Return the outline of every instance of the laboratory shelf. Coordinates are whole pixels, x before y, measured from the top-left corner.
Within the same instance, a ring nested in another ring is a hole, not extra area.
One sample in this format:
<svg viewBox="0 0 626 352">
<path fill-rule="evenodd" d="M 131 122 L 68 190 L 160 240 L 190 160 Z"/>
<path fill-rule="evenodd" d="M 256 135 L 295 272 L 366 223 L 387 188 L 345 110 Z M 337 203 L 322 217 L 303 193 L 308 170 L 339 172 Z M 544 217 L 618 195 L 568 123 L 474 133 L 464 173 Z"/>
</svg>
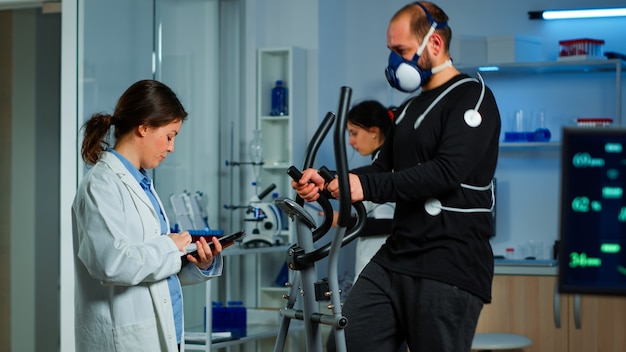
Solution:
<svg viewBox="0 0 626 352">
<path fill-rule="evenodd" d="M 282 251 L 286 253 L 290 246 L 289 244 L 277 246 L 257 247 L 248 248 L 244 247 L 240 244 L 237 244 L 228 248 L 222 252 L 222 256 L 235 256 L 240 255 L 259 254 L 280 252 Z"/>
<path fill-rule="evenodd" d="M 553 259 L 540 259 L 536 260 L 530 259 L 494 259 L 494 275 L 532 275 L 553 276 L 557 274 L 558 270 L 558 261 Z"/>
<path fill-rule="evenodd" d="M 277 116 L 266 115 L 268 116 L 260 116 L 261 120 L 266 121 L 287 121 L 291 119 L 291 116 L 289 115 Z"/>
<path fill-rule="evenodd" d="M 554 259 L 494 259 L 494 265 L 511 266 L 540 267 L 555 267 L 558 265 L 558 261 Z"/>
<path fill-rule="evenodd" d="M 241 344 L 262 339 L 269 338 L 277 336 L 279 328 L 279 325 L 263 324 L 251 324 L 246 327 L 247 333 L 245 337 L 235 338 L 230 340 L 215 342 L 211 344 L 213 349 L 217 349 Z M 206 350 L 206 344 L 195 339 L 194 339 L 185 341 L 185 350 Z M 196 333 L 193 337 L 199 337 L 200 339 L 207 334 L 201 333 Z"/>
<path fill-rule="evenodd" d="M 291 179 L 286 172 L 289 167 L 304 154 L 306 130 L 306 49 L 295 47 L 281 47 L 277 48 L 261 48 L 257 50 L 256 115 L 253 133 L 255 137 L 250 145 L 258 145 L 261 152 L 262 165 L 258 170 L 259 175 L 255 175 L 257 189 L 265 189 L 273 184 L 272 197 L 286 197 L 292 194 Z M 243 344 L 256 340 L 242 348 L 247 351 L 254 347 L 256 351 L 266 351 L 267 337 L 278 336 L 279 309 L 284 307 L 283 288 L 276 287 L 276 279 L 284 266 L 289 245 L 255 247 L 247 248 L 238 244 L 227 249 L 222 253 L 225 258 L 225 271 L 221 278 L 207 281 L 203 292 L 192 292 L 199 305 L 201 300 L 205 307 L 210 307 L 215 299 L 243 301 L 247 309 L 247 336 L 227 341 L 216 340 L 212 342 L 210 334 L 193 332 L 193 341 L 186 341 L 185 350 L 199 350 L 206 351 Z M 271 92 L 277 80 L 282 80 L 288 90 L 288 104 L 289 114 L 284 116 L 270 116 L 271 106 Z M 279 234 L 284 243 L 293 243 L 295 227 L 289 220 Z M 254 229 L 258 230 L 251 221 L 242 224 L 251 236 Z M 203 321 L 210 327 L 212 310 L 208 309 Z M 250 317 L 252 311 L 270 312 L 254 319 Z M 211 292 L 211 281 L 216 284 L 215 292 Z M 202 317 L 194 316 L 190 321 L 197 322 Z M 201 331 L 205 329 L 196 327 L 192 330 L 190 324 L 190 331 Z"/>
<path fill-rule="evenodd" d="M 268 170 L 283 170 L 286 174 L 287 169 L 291 166 L 289 163 L 283 162 L 276 162 L 270 165 L 266 164 L 263 165 L 263 169 Z"/>
<path fill-rule="evenodd" d="M 233 346 L 269 338 L 277 337 L 280 326 L 279 323 L 273 324 L 263 324 L 256 323 L 252 324 L 248 324 L 246 328 L 246 336 L 243 337 L 217 341 L 211 343 L 211 348 L 216 349 Z M 206 333 L 200 332 L 195 332 L 190 334 L 192 338 L 186 338 L 185 345 L 185 350 L 206 350 Z M 304 328 L 303 322 L 293 320 L 290 322 L 289 333 L 300 333 Z M 278 316 L 278 311 L 275 311 Z"/>
<path fill-rule="evenodd" d="M 551 149 L 556 149 L 560 148 L 561 144 L 560 142 L 501 142 L 499 146 L 500 150 L 504 151 L 511 150 L 509 151 L 518 150 L 523 150 L 544 149 L 548 150 Z"/>
<path fill-rule="evenodd" d="M 458 66 L 460 71 L 472 76 L 480 75 L 493 92 L 500 109 L 503 133 L 513 131 L 520 123 L 515 121 L 517 111 L 524 111 L 524 124 L 533 124 L 528 131 L 533 131 L 537 128 L 547 128 L 551 131 L 554 141 L 546 142 L 500 142 L 500 151 L 533 150 L 548 150 L 560 148 L 559 137 L 563 126 L 575 125 L 578 118 L 613 118 L 613 126 L 622 126 L 622 107 L 624 99 L 623 79 L 625 61 L 618 59 L 595 59 L 589 60 L 526 62 L 486 65 Z M 545 120 L 536 118 L 538 112 L 545 115 Z"/>
<path fill-rule="evenodd" d="M 501 74 L 525 74 L 529 73 L 536 74 L 544 74 L 563 73 L 567 74 L 576 73 L 607 72 L 621 72 L 625 62 L 619 59 L 601 59 L 597 60 L 561 61 L 533 62 L 527 62 L 471 66 L 461 66 L 457 68 L 464 72 L 480 72 L 481 75 Z"/>
<path fill-rule="evenodd" d="M 202 326 L 190 326 L 186 332 L 185 351 L 192 350 L 212 351 L 212 350 L 246 343 L 272 337 L 277 336 L 279 319 L 279 309 L 282 306 L 273 306 L 266 304 L 262 304 L 265 308 L 258 308 L 260 302 L 258 302 L 247 309 L 247 329 L 245 337 L 237 338 L 224 341 L 220 340 L 208 344 L 206 333 L 197 331 L 202 330 Z M 260 260 L 263 257 L 270 254 L 278 254 L 282 253 L 286 254 L 291 244 L 246 248 L 239 242 L 234 245 L 224 250 L 221 254 L 226 258 L 257 258 L 252 260 L 256 263 L 255 277 L 259 278 L 263 265 Z M 211 287 L 213 279 L 204 283 L 205 289 L 205 306 L 211 306 Z M 259 292 L 253 296 L 262 295 L 266 288 L 265 283 L 258 283 L 256 289 Z M 208 314 L 206 324 L 209 325 L 212 314 Z M 228 281 L 229 274 L 224 273 L 224 279 Z M 284 302 L 284 299 L 278 302 Z"/>
</svg>

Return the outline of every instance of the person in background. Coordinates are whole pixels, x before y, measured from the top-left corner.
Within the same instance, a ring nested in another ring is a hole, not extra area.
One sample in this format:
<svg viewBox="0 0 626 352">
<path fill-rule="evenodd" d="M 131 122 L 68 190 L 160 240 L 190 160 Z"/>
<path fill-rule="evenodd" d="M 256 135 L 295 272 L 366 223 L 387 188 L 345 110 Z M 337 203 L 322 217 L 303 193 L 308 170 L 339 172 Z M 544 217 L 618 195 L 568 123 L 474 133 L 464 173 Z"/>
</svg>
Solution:
<svg viewBox="0 0 626 352">
<path fill-rule="evenodd" d="M 349 144 L 362 156 L 371 156 L 372 161 L 376 160 L 386 136 L 392 125 L 395 117 L 395 108 L 388 109 L 379 102 L 374 100 L 365 100 L 353 106 L 347 114 L 346 125 L 349 136 Z M 391 232 L 393 215 L 395 208 L 395 203 L 389 202 L 379 204 L 367 201 L 362 201 L 367 213 L 365 223 L 356 241 L 355 256 L 355 274 L 354 281 L 356 281 L 364 268 L 384 243 Z M 330 350 L 334 352 L 335 336 L 331 332 L 328 336 L 327 344 Z M 337 225 L 338 212 L 334 211 L 333 226 Z M 406 344 L 398 349 L 398 351 L 406 351 Z M 353 223 L 349 224 L 348 228 L 352 227 L 356 221 L 356 217 Z"/>
<path fill-rule="evenodd" d="M 354 169 L 348 174 L 352 201 L 396 202 L 392 233 L 385 243 L 363 270 L 344 303 L 343 312 L 349 322 L 345 329 L 348 351 L 395 351 L 406 341 L 410 352 L 469 352 L 483 303 L 490 303 L 493 274 L 493 254 L 489 241 L 493 227 L 492 213 L 495 202 L 492 182 L 498 158 L 498 141 L 500 130 L 500 114 L 493 94 L 483 81 L 460 73 L 450 61 L 449 46 L 452 33 L 444 10 L 430 2 L 415 2 L 402 7 L 390 20 L 387 32 L 387 46 L 391 50 L 386 75 L 391 86 L 401 91 L 415 93 L 400 105 L 393 130 L 388 134 L 377 158 L 372 165 Z M 292 186 L 305 201 L 315 201 L 319 196 L 319 191 L 325 188 L 335 197 L 339 196 L 337 179 L 328 183 L 313 169 L 306 169 L 299 181 L 292 182 Z"/>
<path fill-rule="evenodd" d="M 360 154 L 364 156 L 371 156 L 372 162 L 376 160 L 381 147 L 390 128 L 394 117 L 393 109 L 388 109 L 376 100 L 367 100 L 354 105 L 350 110 L 347 116 L 347 129 L 349 136 L 349 144 Z M 355 254 L 355 281 L 365 266 L 386 240 L 391 231 L 392 220 L 395 207 L 393 201 L 380 204 L 366 201 L 363 203 L 367 211 L 367 217 L 365 225 L 357 240 Z"/>
<path fill-rule="evenodd" d="M 84 161 L 91 166 L 78 187 L 72 207 L 72 219 L 75 262 L 75 342 L 77 351 L 178 351 L 182 340 L 183 315 L 181 284 L 199 283 L 222 274 L 223 263 L 221 255 L 222 247 L 216 238 L 212 238 L 213 250 L 204 238 L 195 243 L 199 258 L 187 254 L 188 263 L 183 267 L 181 259 L 191 241 L 190 233 L 169 233 L 169 222 L 147 170 L 156 168 L 174 148 L 174 143 L 187 114 L 174 92 L 164 84 L 153 80 L 142 80 L 131 85 L 119 99 L 112 115 L 104 113 L 93 114 L 83 126 L 84 134 L 81 153 Z M 114 126 L 115 145 L 109 147 L 109 129 Z"/>
</svg>

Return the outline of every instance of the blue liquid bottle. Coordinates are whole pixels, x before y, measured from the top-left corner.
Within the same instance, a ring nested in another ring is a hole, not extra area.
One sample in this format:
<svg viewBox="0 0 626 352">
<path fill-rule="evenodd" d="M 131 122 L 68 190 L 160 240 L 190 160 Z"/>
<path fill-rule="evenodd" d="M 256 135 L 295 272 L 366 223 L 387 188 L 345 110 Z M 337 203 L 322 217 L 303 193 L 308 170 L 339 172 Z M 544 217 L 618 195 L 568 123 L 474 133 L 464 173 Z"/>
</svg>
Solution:
<svg viewBox="0 0 626 352">
<path fill-rule="evenodd" d="M 283 80 L 277 80 L 275 86 L 272 90 L 271 110 L 270 115 L 275 116 L 283 116 L 288 115 L 287 102 L 287 89 L 283 85 Z"/>
</svg>

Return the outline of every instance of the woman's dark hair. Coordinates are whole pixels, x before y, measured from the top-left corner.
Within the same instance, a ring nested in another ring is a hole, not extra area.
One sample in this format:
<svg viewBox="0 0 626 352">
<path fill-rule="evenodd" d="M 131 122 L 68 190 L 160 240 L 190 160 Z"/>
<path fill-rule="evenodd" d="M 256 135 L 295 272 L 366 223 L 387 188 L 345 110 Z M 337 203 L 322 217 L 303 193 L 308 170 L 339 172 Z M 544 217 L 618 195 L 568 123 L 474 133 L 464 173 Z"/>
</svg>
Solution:
<svg viewBox="0 0 626 352">
<path fill-rule="evenodd" d="M 84 136 L 81 153 L 83 160 L 89 164 L 95 164 L 104 150 L 110 145 L 107 137 L 111 126 L 115 126 L 113 136 L 117 140 L 142 124 L 155 128 L 161 127 L 176 121 L 185 121 L 188 115 L 174 92 L 167 86 L 159 81 L 151 80 L 141 80 L 130 86 L 122 95 L 118 101 L 113 114 L 99 113 L 94 114 L 83 124 Z"/>
<path fill-rule="evenodd" d="M 347 117 L 347 121 L 355 125 L 365 129 L 373 127 L 378 127 L 382 135 L 386 135 L 392 123 L 392 117 L 389 110 L 379 102 L 374 100 L 365 100 L 353 106 L 348 113 Z"/>
</svg>

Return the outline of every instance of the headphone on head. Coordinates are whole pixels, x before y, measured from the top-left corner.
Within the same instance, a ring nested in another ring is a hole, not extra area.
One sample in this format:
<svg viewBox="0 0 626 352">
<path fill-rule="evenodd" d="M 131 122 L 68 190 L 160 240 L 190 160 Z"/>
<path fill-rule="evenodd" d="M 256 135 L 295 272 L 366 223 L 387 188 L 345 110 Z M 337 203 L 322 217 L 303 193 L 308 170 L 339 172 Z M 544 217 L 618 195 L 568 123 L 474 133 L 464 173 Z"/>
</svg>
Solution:
<svg viewBox="0 0 626 352">
<path fill-rule="evenodd" d="M 447 61 L 443 64 L 432 69 L 428 69 L 424 70 L 419 68 L 417 64 L 420 57 L 427 44 L 428 40 L 436 29 L 444 28 L 448 26 L 447 22 L 443 23 L 437 22 L 428 11 L 425 6 L 418 2 L 412 3 L 419 6 L 425 13 L 427 18 L 431 25 L 429 30 L 414 56 L 411 60 L 407 60 L 392 50 L 389 56 L 388 65 L 385 71 L 386 79 L 392 87 L 407 93 L 411 93 L 417 90 L 435 73 L 447 67 L 451 66 L 451 61 Z"/>
</svg>

